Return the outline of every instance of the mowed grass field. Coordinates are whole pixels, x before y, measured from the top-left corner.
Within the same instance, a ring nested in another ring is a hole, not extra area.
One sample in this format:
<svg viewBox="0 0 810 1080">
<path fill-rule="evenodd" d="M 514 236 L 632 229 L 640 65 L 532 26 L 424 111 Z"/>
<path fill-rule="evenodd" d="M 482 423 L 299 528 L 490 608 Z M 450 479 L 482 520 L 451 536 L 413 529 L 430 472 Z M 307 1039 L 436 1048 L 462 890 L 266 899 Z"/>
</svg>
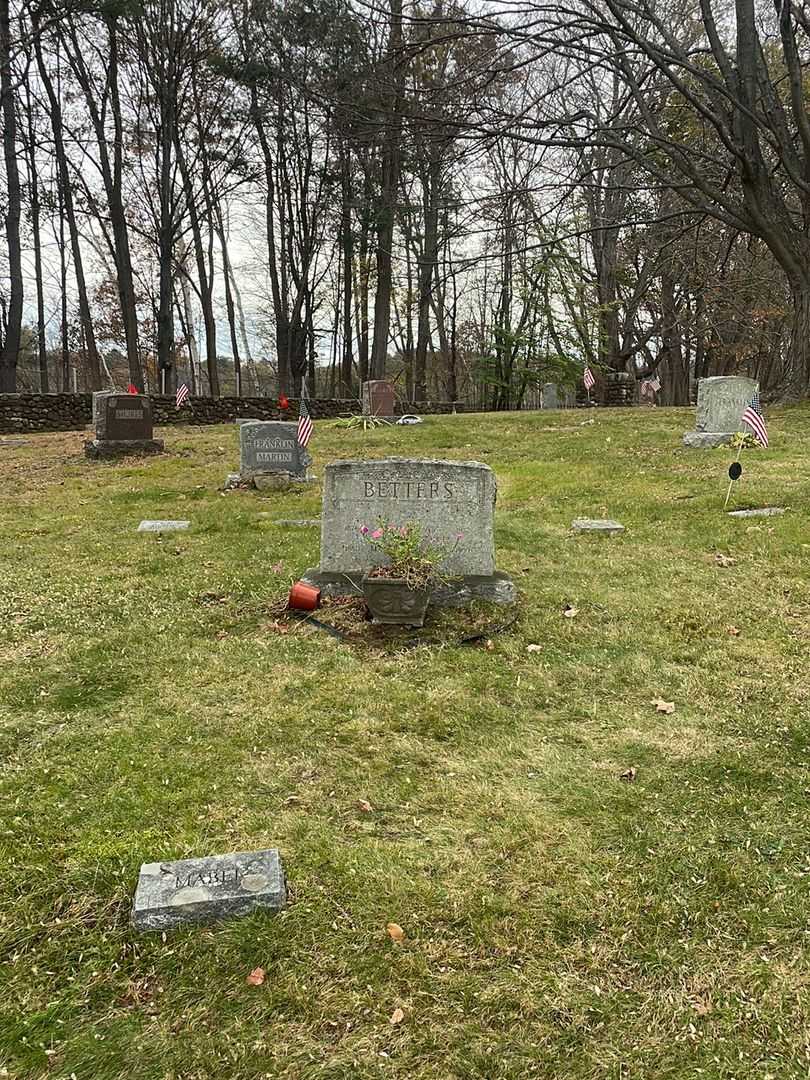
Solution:
<svg viewBox="0 0 810 1080">
<path fill-rule="evenodd" d="M 745 451 L 735 506 L 788 506 L 784 516 L 735 521 L 722 513 L 730 451 L 685 451 L 679 444 L 692 410 L 639 410 L 429 417 L 420 428 L 357 432 L 318 422 L 311 448 L 319 476 L 328 460 L 392 454 L 485 461 L 497 472 L 497 562 L 520 586 L 519 621 L 488 644 L 375 649 L 279 619 L 278 606 L 293 579 L 318 560 L 318 529 L 279 528 L 272 519 L 318 516 L 319 485 L 301 495 L 217 491 L 238 460 L 236 426 L 165 429 L 166 455 L 114 464 L 84 462 L 80 434 L 28 436 L 26 446 L 0 448 L 0 1077 L 73 1080 L 230 1080 L 705 1078 L 776 1080 L 810 1076 L 810 679 L 810 408 L 770 412 L 771 451 Z M 140 862 L 279 846 L 289 879 L 291 904 L 284 913 L 153 935 L 133 933 L 127 920 Z M 628 529 L 618 538 L 572 535 L 569 523 L 582 516 L 616 516 Z M 135 532 L 141 518 L 189 518 L 191 530 L 161 537 Z M 391 921 L 407 934 L 398 945 L 385 930 Z M 257 966 L 267 971 L 260 987 L 245 982 Z M 658 698 L 675 704 L 671 715 L 655 711 Z"/>
</svg>

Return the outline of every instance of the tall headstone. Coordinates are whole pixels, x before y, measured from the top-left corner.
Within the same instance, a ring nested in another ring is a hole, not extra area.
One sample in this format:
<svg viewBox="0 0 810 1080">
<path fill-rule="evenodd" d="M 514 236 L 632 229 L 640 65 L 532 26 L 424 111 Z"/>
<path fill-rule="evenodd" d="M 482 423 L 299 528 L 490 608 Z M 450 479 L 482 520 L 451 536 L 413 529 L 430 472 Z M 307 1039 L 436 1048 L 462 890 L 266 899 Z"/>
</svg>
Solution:
<svg viewBox="0 0 810 1080">
<path fill-rule="evenodd" d="M 101 391 L 93 393 L 93 423 L 95 431 L 95 439 L 85 443 L 85 452 L 88 457 L 95 458 L 113 457 L 128 454 L 146 454 L 162 452 L 164 448 L 164 441 L 154 439 L 151 401 L 146 395 Z"/>
<path fill-rule="evenodd" d="M 389 418 L 395 415 L 395 396 L 393 383 L 388 380 L 373 380 L 362 383 L 362 407 L 363 415 L 375 416 Z"/>
<path fill-rule="evenodd" d="M 251 482 L 259 489 L 286 487 L 291 484 L 308 482 L 307 468 L 312 460 L 306 449 L 299 444 L 297 436 L 297 424 L 283 421 L 249 421 L 239 425 L 240 449 L 240 462 L 239 479 L 243 482 Z"/>
<path fill-rule="evenodd" d="M 559 393 L 557 385 L 550 382 L 543 385 L 542 396 L 542 408 L 552 410 L 560 408 Z"/>
<path fill-rule="evenodd" d="M 510 577 L 496 570 L 493 524 L 497 485 L 494 473 L 485 463 L 390 458 L 381 460 L 339 461 L 326 466 L 323 495 L 320 566 L 306 572 L 304 580 L 318 586 L 326 595 L 350 595 L 358 592 L 363 572 L 385 562 L 385 557 L 362 538 L 361 527 L 373 528 L 379 520 L 400 525 L 419 523 L 426 539 L 452 550 L 441 571 L 455 580 L 450 586 L 438 590 L 433 599 L 447 603 L 462 603 L 474 597 L 512 603 L 516 593 Z"/>
<path fill-rule="evenodd" d="M 717 376 L 699 380 L 697 398 L 696 425 L 695 431 L 684 433 L 683 444 L 691 448 L 705 448 L 728 444 L 736 432 L 743 430 L 742 414 L 760 387 L 756 380 L 740 376 Z"/>
</svg>

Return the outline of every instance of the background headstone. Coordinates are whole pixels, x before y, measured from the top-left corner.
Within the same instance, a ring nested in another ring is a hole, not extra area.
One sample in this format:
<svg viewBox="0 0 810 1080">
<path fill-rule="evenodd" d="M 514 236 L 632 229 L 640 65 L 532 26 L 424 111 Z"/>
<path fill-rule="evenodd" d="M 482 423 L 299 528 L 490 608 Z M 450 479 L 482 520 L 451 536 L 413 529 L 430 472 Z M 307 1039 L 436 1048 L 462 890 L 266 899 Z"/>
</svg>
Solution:
<svg viewBox="0 0 810 1080">
<path fill-rule="evenodd" d="M 736 432 L 743 430 L 742 414 L 760 387 L 756 380 L 741 376 L 717 376 L 698 380 L 696 423 L 695 431 L 684 434 L 684 446 L 696 448 L 711 447 L 728 444 Z"/>
<path fill-rule="evenodd" d="M 307 478 L 307 468 L 313 459 L 297 441 L 297 423 L 278 421 L 252 421 L 239 426 L 240 448 L 240 479 L 254 481 L 257 487 L 274 485 L 272 479 L 268 485 L 262 485 L 262 478 L 267 477 L 282 480 L 306 482 Z"/>
<path fill-rule="evenodd" d="M 365 525 L 372 529 L 380 519 L 396 524 L 420 523 L 425 538 L 454 550 L 440 570 L 461 580 L 445 594 L 448 602 L 473 596 L 510 602 L 514 599 L 514 587 L 507 576 L 496 572 L 493 524 L 496 493 L 495 475 L 487 465 L 481 463 L 392 458 L 368 461 L 339 461 L 325 466 L 321 531 L 321 559 L 319 568 L 307 572 L 305 579 L 334 595 L 357 592 L 363 572 L 386 561 L 385 557 L 364 540 L 359 530 Z"/>
<path fill-rule="evenodd" d="M 92 409 L 95 440 L 85 443 L 85 453 L 92 458 L 114 456 L 127 453 L 154 453 L 164 450 L 163 441 L 153 439 L 153 422 L 151 402 L 147 396 L 106 391 L 93 393 Z"/>
<path fill-rule="evenodd" d="M 278 849 L 269 849 L 255 852 L 242 852 L 204 858 L 165 862 L 146 863 L 141 866 L 131 916 L 132 925 L 138 930 L 164 930 L 190 923 L 206 922 L 246 914 L 257 909 L 281 910 L 286 906 L 286 887 Z"/>
<path fill-rule="evenodd" d="M 362 383 L 362 411 L 364 415 L 384 417 L 392 417 L 395 413 L 395 395 L 393 383 L 388 380 L 373 380 Z"/>
<path fill-rule="evenodd" d="M 560 408 L 560 404 L 558 388 L 555 383 L 547 383 L 543 385 L 542 396 L 542 409 L 556 409 Z"/>
</svg>

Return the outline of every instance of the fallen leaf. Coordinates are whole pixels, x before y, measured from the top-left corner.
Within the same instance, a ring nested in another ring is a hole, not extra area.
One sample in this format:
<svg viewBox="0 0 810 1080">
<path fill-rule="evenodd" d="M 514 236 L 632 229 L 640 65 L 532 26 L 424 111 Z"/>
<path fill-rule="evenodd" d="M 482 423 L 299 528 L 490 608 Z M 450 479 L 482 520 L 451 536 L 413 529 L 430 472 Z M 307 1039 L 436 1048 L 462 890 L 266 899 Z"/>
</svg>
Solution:
<svg viewBox="0 0 810 1080">
<path fill-rule="evenodd" d="M 406 934 L 402 927 L 395 923 L 389 922 L 386 928 L 389 935 L 392 941 L 400 945 L 404 941 Z"/>
<path fill-rule="evenodd" d="M 397 1007 L 393 1012 L 390 1018 L 390 1024 L 397 1025 L 401 1023 L 405 1016 L 404 1012 L 401 1008 Z"/>
<path fill-rule="evenodd" d="M 487 651 L 491 652 L 495 650 L 495 645 L 492 639 L 487 639 L 484 646 Z"/>
<path fill-rule="evenodd" d="M 741 631 L 735 626 L 731 626 L 727 627 L 727 634 L 735 637 L 740 635 Z"/>
<path fill-rule="evenodd" d="M 656 712 L 666 714 L 671 714 L 675 712 L 675 706 L 674 702 L 667 702 L 660 698 L 651 700 L 651 705 L 655 706 Z"/>
<path fill-rule="evenodd" d="M 257 986 L 262 985 L 265 980 L 265 969 L 258 967 L 251 971 L 249 975 L 245 978 L 248 985 Z"/>
<path fill-rule="evenodd" d="M 735 565 L 737 560 L 734 558 L 718 552 L 715 555 L 715 562 L 718 566 L 727 567 Z"/>
<path fill-rule="evenodd" d="M 369 813 L 373 812 L 373 808 L 371 804 L 367 800 L 363 799 L 359 799 L 357 802 L 357 806 L 360 811 L 365 813 Z"/>
<path fill-rule="evenodd" d="M 532 643 L 527 645 L 526 651 L 530 653 L 538 653 L 542 651 L 542 647 L 538 644 Z"/>
<path fill-rule="evenodd" d="M 563 616 L 567 618 L 574 618 L 578 613 L 578 609 L 570 604 L 565 607 L 563 611 Z"/>
<path fill-rule="evenodd" d="M 713 1005 L 709 1000 L 698 999 L 691 1004 L 698 1016 L 705 1016 L 713 1012 Z"/>
<path fill-rule="evenodd" d="M 633 782 L 636 778 L 637 773 L 637 769 L 631 766 L 631 767 L 621 774 L 620 775 L 619 779 L 625 781 L 629 782 Z"/>
</svg>

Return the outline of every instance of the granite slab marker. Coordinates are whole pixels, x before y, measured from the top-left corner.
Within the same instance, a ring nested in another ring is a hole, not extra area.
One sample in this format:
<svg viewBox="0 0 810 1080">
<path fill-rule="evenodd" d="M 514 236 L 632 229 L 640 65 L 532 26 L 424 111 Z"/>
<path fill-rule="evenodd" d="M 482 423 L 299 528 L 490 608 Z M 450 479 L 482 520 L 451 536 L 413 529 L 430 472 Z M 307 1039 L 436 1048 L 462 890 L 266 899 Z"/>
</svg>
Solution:
<svg viewBox="0 0 810 1080">
<path fill-rule="evenodd" d="M 144 863 L 140 869 L 131 916 L 132 925 L 138 930 L 160 931 L 188 924 L 209 922 L 244 915 L 256 910 L 278 911 L 286 907 L 286 885 L 278 849 L 266 849 L 255 852 L 242 852 L 176 861 Z"/>
<path fill-rule="evenodd" d="M 572 523 L 571 527 L 574 531 L 581 532 L 604 533 L 611 535 L 616 535 L 625 531 L 625 527 L 616 521 L 611 519 L 599 519 L 577 518 Z"/>
<path fill-rule="evenodd" d="M 142 520 L 139 525 L 137 531 L 142 532 L 163 532 L 184 530 L 189 527 L 191 521 L 185 520 Z"/>
<path fill-rule="evenodd" d="M 386 561 L 383 556 L 363 540 L 360 530 L 363 525 L 372 527 L 381 519 L 394 524 L 419 523 L 428 540 L 453 549 L 441 571 L 456 579 L 450 587 L 435 590 L 435 603 L 462 603 L 475 597 L 502 602 L 513 602 L 516 592 L 509 576 L 495 570 L 494 513 L 497 487 L 494 472 L 483 463 L 397 458 L 388 459 L 340 461 L 326 465 L 323 488 L 320 565 L 307 571 L 303 580 L 320 588 L 325 595 L 357 595 L 363 572 Z"/>
</svg>

